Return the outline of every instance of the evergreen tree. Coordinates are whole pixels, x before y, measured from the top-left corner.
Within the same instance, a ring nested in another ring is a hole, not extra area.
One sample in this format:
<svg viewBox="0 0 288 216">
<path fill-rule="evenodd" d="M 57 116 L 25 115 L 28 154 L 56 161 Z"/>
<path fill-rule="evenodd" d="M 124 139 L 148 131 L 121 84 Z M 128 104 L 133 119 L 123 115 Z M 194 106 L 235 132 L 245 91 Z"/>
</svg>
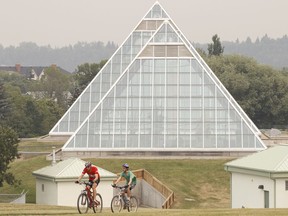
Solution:
<svg viewBox="0 0 288 216">
<path fill-rule="evenodd" d="M 224 48 L 221 44 L 220 39 L 216 33 L 212 38 L 213 43 L 209 44 L 208 45 L 208 52 L 209 56 L 216 55 L 214 56 L 218 56 L 222 54 L 223 54 L 224 50 Z"/>
<path fill-rule="evenodd" d="M 0 125 L 0 159 L 1 157 L 0 164 L 0 187 L 2 187 L 4 181 L 11 185 L 16 184 L 14 183 L 19 183 L 21 182 L 16 180 L 12 173 L 7 172 L 9 168 L 9 163 L 13 161 L 17 156 L 18 158 L 18 149 L 17 151 L 18 143 L 18 137 L 16 133 L 13 129 L 6 127 Z"/>
<path fill-rule="evenodd" d="M 0 125 L 6 120 L 8 115 L 10 111 L 10 108 L 7 94 L 5 90 L 4 84 L 0 79 Z"/>
</svg>

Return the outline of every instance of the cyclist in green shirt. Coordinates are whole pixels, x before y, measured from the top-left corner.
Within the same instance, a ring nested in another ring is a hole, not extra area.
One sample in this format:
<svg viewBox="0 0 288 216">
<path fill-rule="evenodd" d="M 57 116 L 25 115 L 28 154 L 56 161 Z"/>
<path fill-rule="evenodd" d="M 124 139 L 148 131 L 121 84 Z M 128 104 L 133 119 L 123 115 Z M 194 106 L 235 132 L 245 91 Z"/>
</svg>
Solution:
<svg viewBox="0 0 288 216">
<path fill-rule="evenodd" d="M 122 165 L 123 171 L 120 175 L 120 177 L 114 182 L 114 186 L 115 185 L 120 181 L 122 177 L 125 178 L 126 182 L 127 186 L 128 184 L 127 192 L 128 200 L 130 200 L 131 194 L 131 190 L 135 187 L 137 182 L 136 177 L 130 170 L 129 172 L 129 165 L 126 163 Z"/>
</svg>

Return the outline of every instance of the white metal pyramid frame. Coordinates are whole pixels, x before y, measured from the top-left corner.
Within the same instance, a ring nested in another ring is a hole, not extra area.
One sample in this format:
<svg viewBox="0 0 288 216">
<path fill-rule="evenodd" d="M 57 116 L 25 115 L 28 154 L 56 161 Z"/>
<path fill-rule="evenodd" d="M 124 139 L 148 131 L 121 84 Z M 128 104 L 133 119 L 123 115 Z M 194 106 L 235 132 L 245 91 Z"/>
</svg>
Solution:
<svg viewBox="0 0 288 216">
<path fill-rule="evenodd" d="M 73 134 L 61 150 L 64 151 L 90 151 L 109 150 L 172 151 L 178 150 L 191 151 L 252 151 L 265 149 L 266 147 L 259 137 L 260 132 L 218 79 L 158 2 L 156 2 L 102 69 L 51 131 L 50 135 Z"/>
</svg>

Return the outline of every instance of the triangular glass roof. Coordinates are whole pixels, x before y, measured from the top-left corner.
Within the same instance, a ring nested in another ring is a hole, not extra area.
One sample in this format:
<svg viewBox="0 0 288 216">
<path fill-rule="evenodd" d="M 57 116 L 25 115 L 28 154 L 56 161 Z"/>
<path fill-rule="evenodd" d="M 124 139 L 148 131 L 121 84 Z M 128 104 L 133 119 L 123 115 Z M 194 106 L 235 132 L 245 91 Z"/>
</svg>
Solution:
<svg viewBox="0 0 288 216">
<path fill-rule="evenodd" d="M 95 78 L 91 82 L 72 106 L 50 132 L 51 135 L 72 133 L 73 134 L 61 150 L 113 150 L 117 149 L 156 150 L 174 150 L 178 149 L 197 150 L 257 150 L 266 148 L 257 134 L 261 133 L 221 83 L 157 1 Z"/>
</svg>

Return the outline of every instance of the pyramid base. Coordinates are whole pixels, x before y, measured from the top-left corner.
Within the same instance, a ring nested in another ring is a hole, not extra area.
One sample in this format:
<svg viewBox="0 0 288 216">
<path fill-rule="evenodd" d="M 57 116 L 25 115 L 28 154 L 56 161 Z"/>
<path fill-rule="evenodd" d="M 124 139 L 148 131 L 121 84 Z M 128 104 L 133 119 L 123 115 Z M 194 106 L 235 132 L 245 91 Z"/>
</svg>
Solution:
<svg viewBox="0 0 288 216">
<path fill-rule="evenodd" d="M 190 158 L 227 158 L 233 158 L 242 157 L 256 152 L 258 151 L 200 151 L 130 151 L 129 152 L 125 151 L 59 151 L 56 156 L 58 159 L 63 160 L 71 157 L 84 158 L 136 158 L 134 159 L 141 158 L 153 158 L 166 159 L 173 158 L 177 159 Z"/>
</svg>

